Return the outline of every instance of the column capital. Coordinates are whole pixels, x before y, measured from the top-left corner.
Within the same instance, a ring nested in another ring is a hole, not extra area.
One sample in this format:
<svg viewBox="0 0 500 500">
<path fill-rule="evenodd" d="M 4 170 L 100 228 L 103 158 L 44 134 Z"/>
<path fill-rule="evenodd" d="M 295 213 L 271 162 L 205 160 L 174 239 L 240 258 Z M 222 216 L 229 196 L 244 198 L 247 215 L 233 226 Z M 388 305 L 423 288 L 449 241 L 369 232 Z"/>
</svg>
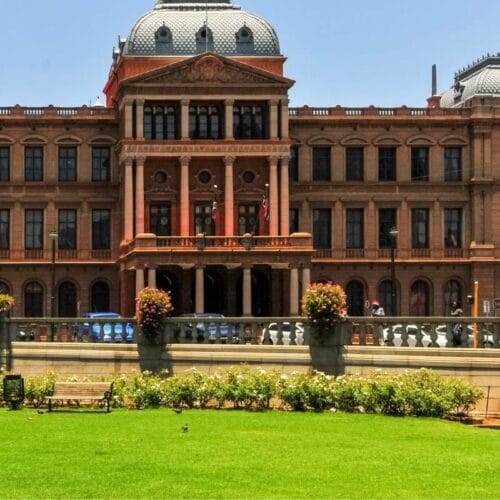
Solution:
<svg viewBox="0 0 500 500">
<path fill-rule="evenodd" d="M 122 165 L 123 164 L 127 167 L 131 167 L 133 166 L 134 160 L 131 158 L 127 157 L 121 160 Z"/>
<path fill-rule="evenodd" d="M 190 100 L 188 99 L 183 99 L 180 102 L 182 107 L 183 106 L 189 106 L 190 102 Z"/>
<path fill-rule="evenodd" d="M 272 106 L 277 106 L 279 104 L 280 100 L 275 98 L 274 99 L 270 99 L 269 102 Z"/>
<path fill-rule="evenodd" d="M 289 98 L 287 96 L 286 98 L 282 98 L 281 100 L 281 104 L 284 106 L 288 106 L 290 102 Z"/>
<path fill-rule="evenodd" d="M 136 99 L 135 101 L 137 106 L 143 106 L 145 102 L 145 99 Z"/>
<path fill-rule="evenodd" d="M 288 164 L 290 162 L 290 158 L 292 158 L 288 155 L 285 155 L 280 157 L 281 162 L 284 163 Z"/>
<path fill-rule="evenodd" d="M 140 157 L 136 157 L 136 164 L 140 166 L 144 166 L 144 165 L 146 161 L 146 157 L 144 156 L 138 156 Z"/>
<path fill-rule="evenodd" d="M 272 166 L 277 166 L 278 162 L 280 158 L 277 156 L 269 156 L 268 159 L 269 164 Z"/>
<path fill-rule="evenodd" d="M 233 98 L 228 98 L 224 100 L 225 105 L 230 105 L 230 106 L 234 105 L 235 101 L 235 99 Z"/>
<path fill-rule="evenodd" d="M 233 166 L 236 159 L 236 157 L 232 156 L 225 156 L 224 158 L 224 162 L 225 166 Z"/>
<path fill-rule="evenodd" d="M 183 156 L 179 158 L 180 165 L 183 166 L 189 166 L 190 163 L 192 158 L 191 156 Z"/>
</svg>

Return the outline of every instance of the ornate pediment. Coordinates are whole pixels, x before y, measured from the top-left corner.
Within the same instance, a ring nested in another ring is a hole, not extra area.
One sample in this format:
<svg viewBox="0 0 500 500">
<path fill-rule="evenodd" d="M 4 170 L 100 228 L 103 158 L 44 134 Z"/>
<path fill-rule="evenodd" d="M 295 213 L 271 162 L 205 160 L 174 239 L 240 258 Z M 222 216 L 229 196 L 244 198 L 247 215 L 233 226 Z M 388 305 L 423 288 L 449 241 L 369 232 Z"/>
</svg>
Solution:
<svg viewBox="0 0 500 500">
<path fill-rule="evenodd" d="M 287 88 L 293 85 L 293 81 L 272 73 L 210 53 L 207 53 L 179 63 L 172 64 L 124 81 L 123 84 L 136 86 L 175 85 L 203 84 L 208 85 L 218 84 L 222 85 L 227 84 L 235 85 L 241 84 L 283 86 Z"/>
</svg>

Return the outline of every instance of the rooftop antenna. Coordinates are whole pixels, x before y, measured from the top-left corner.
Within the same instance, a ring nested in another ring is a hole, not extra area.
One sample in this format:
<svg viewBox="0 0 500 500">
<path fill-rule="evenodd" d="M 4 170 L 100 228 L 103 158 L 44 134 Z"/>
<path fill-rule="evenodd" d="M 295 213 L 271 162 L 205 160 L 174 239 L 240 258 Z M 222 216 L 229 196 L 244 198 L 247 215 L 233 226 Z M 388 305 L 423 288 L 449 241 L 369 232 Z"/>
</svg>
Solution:
<svg viewBox="0 0 500 500">
<path fill-rule="evenodd" d="M 435 63 L 432 67 L 432 96 L 438 95 L 437 94 L 437 67 Z"/>
</svg>

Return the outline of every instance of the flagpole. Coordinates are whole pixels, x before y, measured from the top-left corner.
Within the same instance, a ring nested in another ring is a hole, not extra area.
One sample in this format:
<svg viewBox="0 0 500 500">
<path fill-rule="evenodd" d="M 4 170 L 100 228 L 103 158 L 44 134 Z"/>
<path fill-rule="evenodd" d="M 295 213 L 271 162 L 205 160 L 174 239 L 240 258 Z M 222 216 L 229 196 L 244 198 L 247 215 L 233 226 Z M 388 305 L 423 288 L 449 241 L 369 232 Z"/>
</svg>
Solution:
<svg viewBox="0 0 500 500">
<path fill-rule="evenodd" d="M 208 52 L 208 41 L 209 37 L 208 20 L 208 2 L 205 2 L 205 27 L 206 33 L 205 52 Z"/>
</svg>

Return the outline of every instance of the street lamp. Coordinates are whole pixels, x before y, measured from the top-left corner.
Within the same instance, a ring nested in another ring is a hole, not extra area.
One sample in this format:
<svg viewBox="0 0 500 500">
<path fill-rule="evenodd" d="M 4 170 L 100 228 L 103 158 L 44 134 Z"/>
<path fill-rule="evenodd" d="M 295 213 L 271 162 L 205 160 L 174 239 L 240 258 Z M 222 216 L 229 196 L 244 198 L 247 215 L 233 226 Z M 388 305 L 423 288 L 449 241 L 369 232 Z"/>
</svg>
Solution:
<svg viewBox="0 0 500 500">
<path fill-rule="evenodd" d="M 55 274 L 56 266 L 55 268 L 56 258 L 56 245 L 59 235 L 55 228 L 50 231 L 49 236 L 51 238 L 52 242 L 51 267 L 51 286 L 50 309 L 50 317 L 53 319 L 55 316 Z M 55 325 L 52 320 L 51 327 L 51 340 L 53 343 L 55 336 Z"/>
<path fill-rule="evenodd" d="M 396 281 L 395 268 L 395 263 L 396 245 L 397 241 L 398 231 L 397 227 L 393 226 L 389 232 L 391 239 L 391 309 L 392 307 L 391 313 L 392 317 L 397 315 Z"/>
</svg>

